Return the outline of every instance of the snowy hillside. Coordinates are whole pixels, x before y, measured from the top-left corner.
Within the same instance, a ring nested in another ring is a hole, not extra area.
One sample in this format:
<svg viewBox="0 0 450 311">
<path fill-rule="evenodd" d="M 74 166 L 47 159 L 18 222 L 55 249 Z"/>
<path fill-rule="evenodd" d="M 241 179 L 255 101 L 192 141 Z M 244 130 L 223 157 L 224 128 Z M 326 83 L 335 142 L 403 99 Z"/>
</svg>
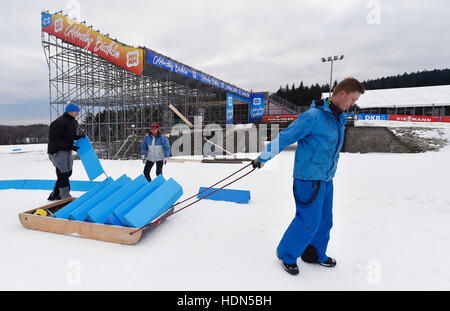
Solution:
<svg viewBox="0 0 450 311">
<path fill-rule="evenodd" d="M 386 154 L 380 153 L 358 154 L 342 153 L 335 180 L 334 222 L 327 254 L 337 259 L 337 266 L 332 269 L 304 263 L 299 259 L 300 275 L 294 277 L 284 271 L 275 256 L 276 246 L 295 213 L 292 186 L 293 150 L 284 151 L 267 165 L 234 184 L 230 188 L 252 191 L 250 204 L 241 204 L 204 200 L 174 215 L 154 230 L 148 233 L 135 245 L 129 246 L 25 229 L 19 222 L 18 213 L 47 204 L 48 191 L 32 190 L 0 190 L 2 213 L 0 220 L 0 248 L 2 252 L 0 270 L 0 290 L 275 290 L 450 290 L 450 284 L 450 197 L 449 192 L 450 160 L 450 146 L 439 151 L 416 154 Z M 46 145 L 24 145 L 20 146 L 0 146 L 0 179 L 54 179 L 54 169 L 46 154 Z M 205 164 L 193 162 L 169 162 L 164 168 L 164 176 L 173 178 L 182 185 L 185 198 L 196 193 L 201 186 L 209 186 L 248 163 L 242 164 Z M 120 161 L 100 160 L 107 174 L 115 179 L 125 173 L 132 179 L 142 173 L 143 166 L 140 160 Z M 81 162 L 76 160 L 72 180 L 88 180 Z M 442 133 L 450 140 L 450 128 L 444 128 Z M 83 192 L 73 192 L 72 196 L 81 196 Z"/>
</svg>

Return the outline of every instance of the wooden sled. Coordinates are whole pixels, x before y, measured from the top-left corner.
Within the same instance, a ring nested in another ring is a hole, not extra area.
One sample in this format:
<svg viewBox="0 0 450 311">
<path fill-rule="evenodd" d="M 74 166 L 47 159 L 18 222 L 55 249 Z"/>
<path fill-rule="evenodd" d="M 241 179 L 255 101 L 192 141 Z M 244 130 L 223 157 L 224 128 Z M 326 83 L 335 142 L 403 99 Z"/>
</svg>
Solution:
<svg viewBox="0 0 450 311">
<path fill-rule="evenodd" d="M 19 217 L 20 221 L 24 227 L 29 229 L 74 236 L 115 243 L 131 245 L 137 243 L 143 235 L 144 229 L 131 234 L 139 228 L 136 228 L 102 224 L 80 221 L 61 219 L 50 216 L 69 203 L 76 199 L 72 197 L 34 209 L 25 212 L 19 213 Z M 49 216 L 34 215 L 33 213 L 38 209 L 42 209 L 46 210 Z M 147 231 L 152 230 L 157 224 L 152 224 L 146 228 Z M 166 214 L 172 213 L 174 208 L 172 207 Z"/>
</svg>

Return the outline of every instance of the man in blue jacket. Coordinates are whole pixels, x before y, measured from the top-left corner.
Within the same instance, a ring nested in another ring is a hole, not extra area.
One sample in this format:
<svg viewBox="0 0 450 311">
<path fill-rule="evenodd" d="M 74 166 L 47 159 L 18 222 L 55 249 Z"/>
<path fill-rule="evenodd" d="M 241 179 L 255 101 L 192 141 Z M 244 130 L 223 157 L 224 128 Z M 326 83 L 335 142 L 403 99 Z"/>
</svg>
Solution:
<svg viewBox="0 0 450 311">
<path fill-rule="evenodd" d="M 277 257 L 281 260 L 283 268 L 289 273 L 295 275 L 299 273 L 297 260 L 300 256 L 306 262 L 319 264 L 328 267 L 333 267 L 337 264 L 334 259 L 325 255 L 332 225 L 333 179 L 336 169 L 340 150 L 343 144 L 345 124 L 347 115 L 343 112 L 352 107 L 365 90 L 362 84 L 354 78 L 347 78 L 339 83 L 335 88 L 331 98 L 313 101 L 309 110 L 302 114 L 288 127 L 279 133 L 278 137 L 267 145 L 265 149 L 252 163 L 253 167 L 261 168 L 264 163 L 271 159 L 288 146 L 297 142 L 293 176 L 294 180 L 293 185 L 294 198 L 296 203 L 296 214 L 283 236 L 277 248 Z"/>
<path fill-rule="evenodd" d="M 144 171 L 144 175 L 149 182 L 151 181 L 150 170 L 156 162 L 156 174 L 161 176 L 162 172 L 163 163 L 165 165 L 167 161 L 170 156 L 170 144 L 168 138 L 160 134 L 160 125 L 156 122 L 152 122 L 150 129 L 150 135 L 146 136 L 142 142 L 141 147 L 141 158 L 145 164 Z"/>
</svg>

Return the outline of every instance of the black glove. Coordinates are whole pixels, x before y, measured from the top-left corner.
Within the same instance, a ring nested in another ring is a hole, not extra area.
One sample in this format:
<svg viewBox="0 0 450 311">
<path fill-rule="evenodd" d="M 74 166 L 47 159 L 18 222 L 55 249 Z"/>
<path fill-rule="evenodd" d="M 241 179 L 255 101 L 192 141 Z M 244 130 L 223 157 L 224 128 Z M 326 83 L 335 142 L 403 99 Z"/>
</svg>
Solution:
<svg viewBox="0 0 450 311">
<path fill-rule="evenodd" d="M 86 134 L 83 133 L 82 135 L 76 135 L 75 140 L 78 140 L 82 138 L 86 138 Z"/>
<path fill-rule="evenodd" d="M 72 147 L 73 152 L 74 151 L 78 151 L 80 148 L 81 147 L 73 146 Z"/>
<path fill-rule="evenodd" d="M 263 165 L 263 163 L 259 162 L 258 159 L 253 159 L 251 163 L 253 168 L 257 168 L 260 169 Z"/>
</svg>

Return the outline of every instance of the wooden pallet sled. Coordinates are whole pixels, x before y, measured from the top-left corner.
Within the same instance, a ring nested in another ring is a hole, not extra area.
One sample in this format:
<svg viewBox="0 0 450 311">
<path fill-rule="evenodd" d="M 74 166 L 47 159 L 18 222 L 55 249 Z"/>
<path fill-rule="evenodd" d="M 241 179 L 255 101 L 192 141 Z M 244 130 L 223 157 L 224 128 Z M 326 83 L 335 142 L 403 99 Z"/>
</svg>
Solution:
<svg viewBox="0 0 450 311">
<path fill-rule="evenodd" d="M 19 218 L 21 223 L 24 227 L 29 229 L 61 234 L 97 240 L 129 245 L 135 244 L 140 240 L 143 235 L 144 230 L 135 231 L 139 228 L 101 224 L 89 222 L 55 218 L 50 215 L 55 213 L 69 203 L 76 199 L 72 197 L 39 207 L 25 212 L 19 213 Z M 50 213 L 49 216 L 34 215 L 33 213 L 38 209 L 43 209 Z M 158 224 L 153 224 L 147 227 L 145 231 L 150 231 Z M 173 207 L 165 213 L 166 215 L 173 212 Z"/>
</svg>

